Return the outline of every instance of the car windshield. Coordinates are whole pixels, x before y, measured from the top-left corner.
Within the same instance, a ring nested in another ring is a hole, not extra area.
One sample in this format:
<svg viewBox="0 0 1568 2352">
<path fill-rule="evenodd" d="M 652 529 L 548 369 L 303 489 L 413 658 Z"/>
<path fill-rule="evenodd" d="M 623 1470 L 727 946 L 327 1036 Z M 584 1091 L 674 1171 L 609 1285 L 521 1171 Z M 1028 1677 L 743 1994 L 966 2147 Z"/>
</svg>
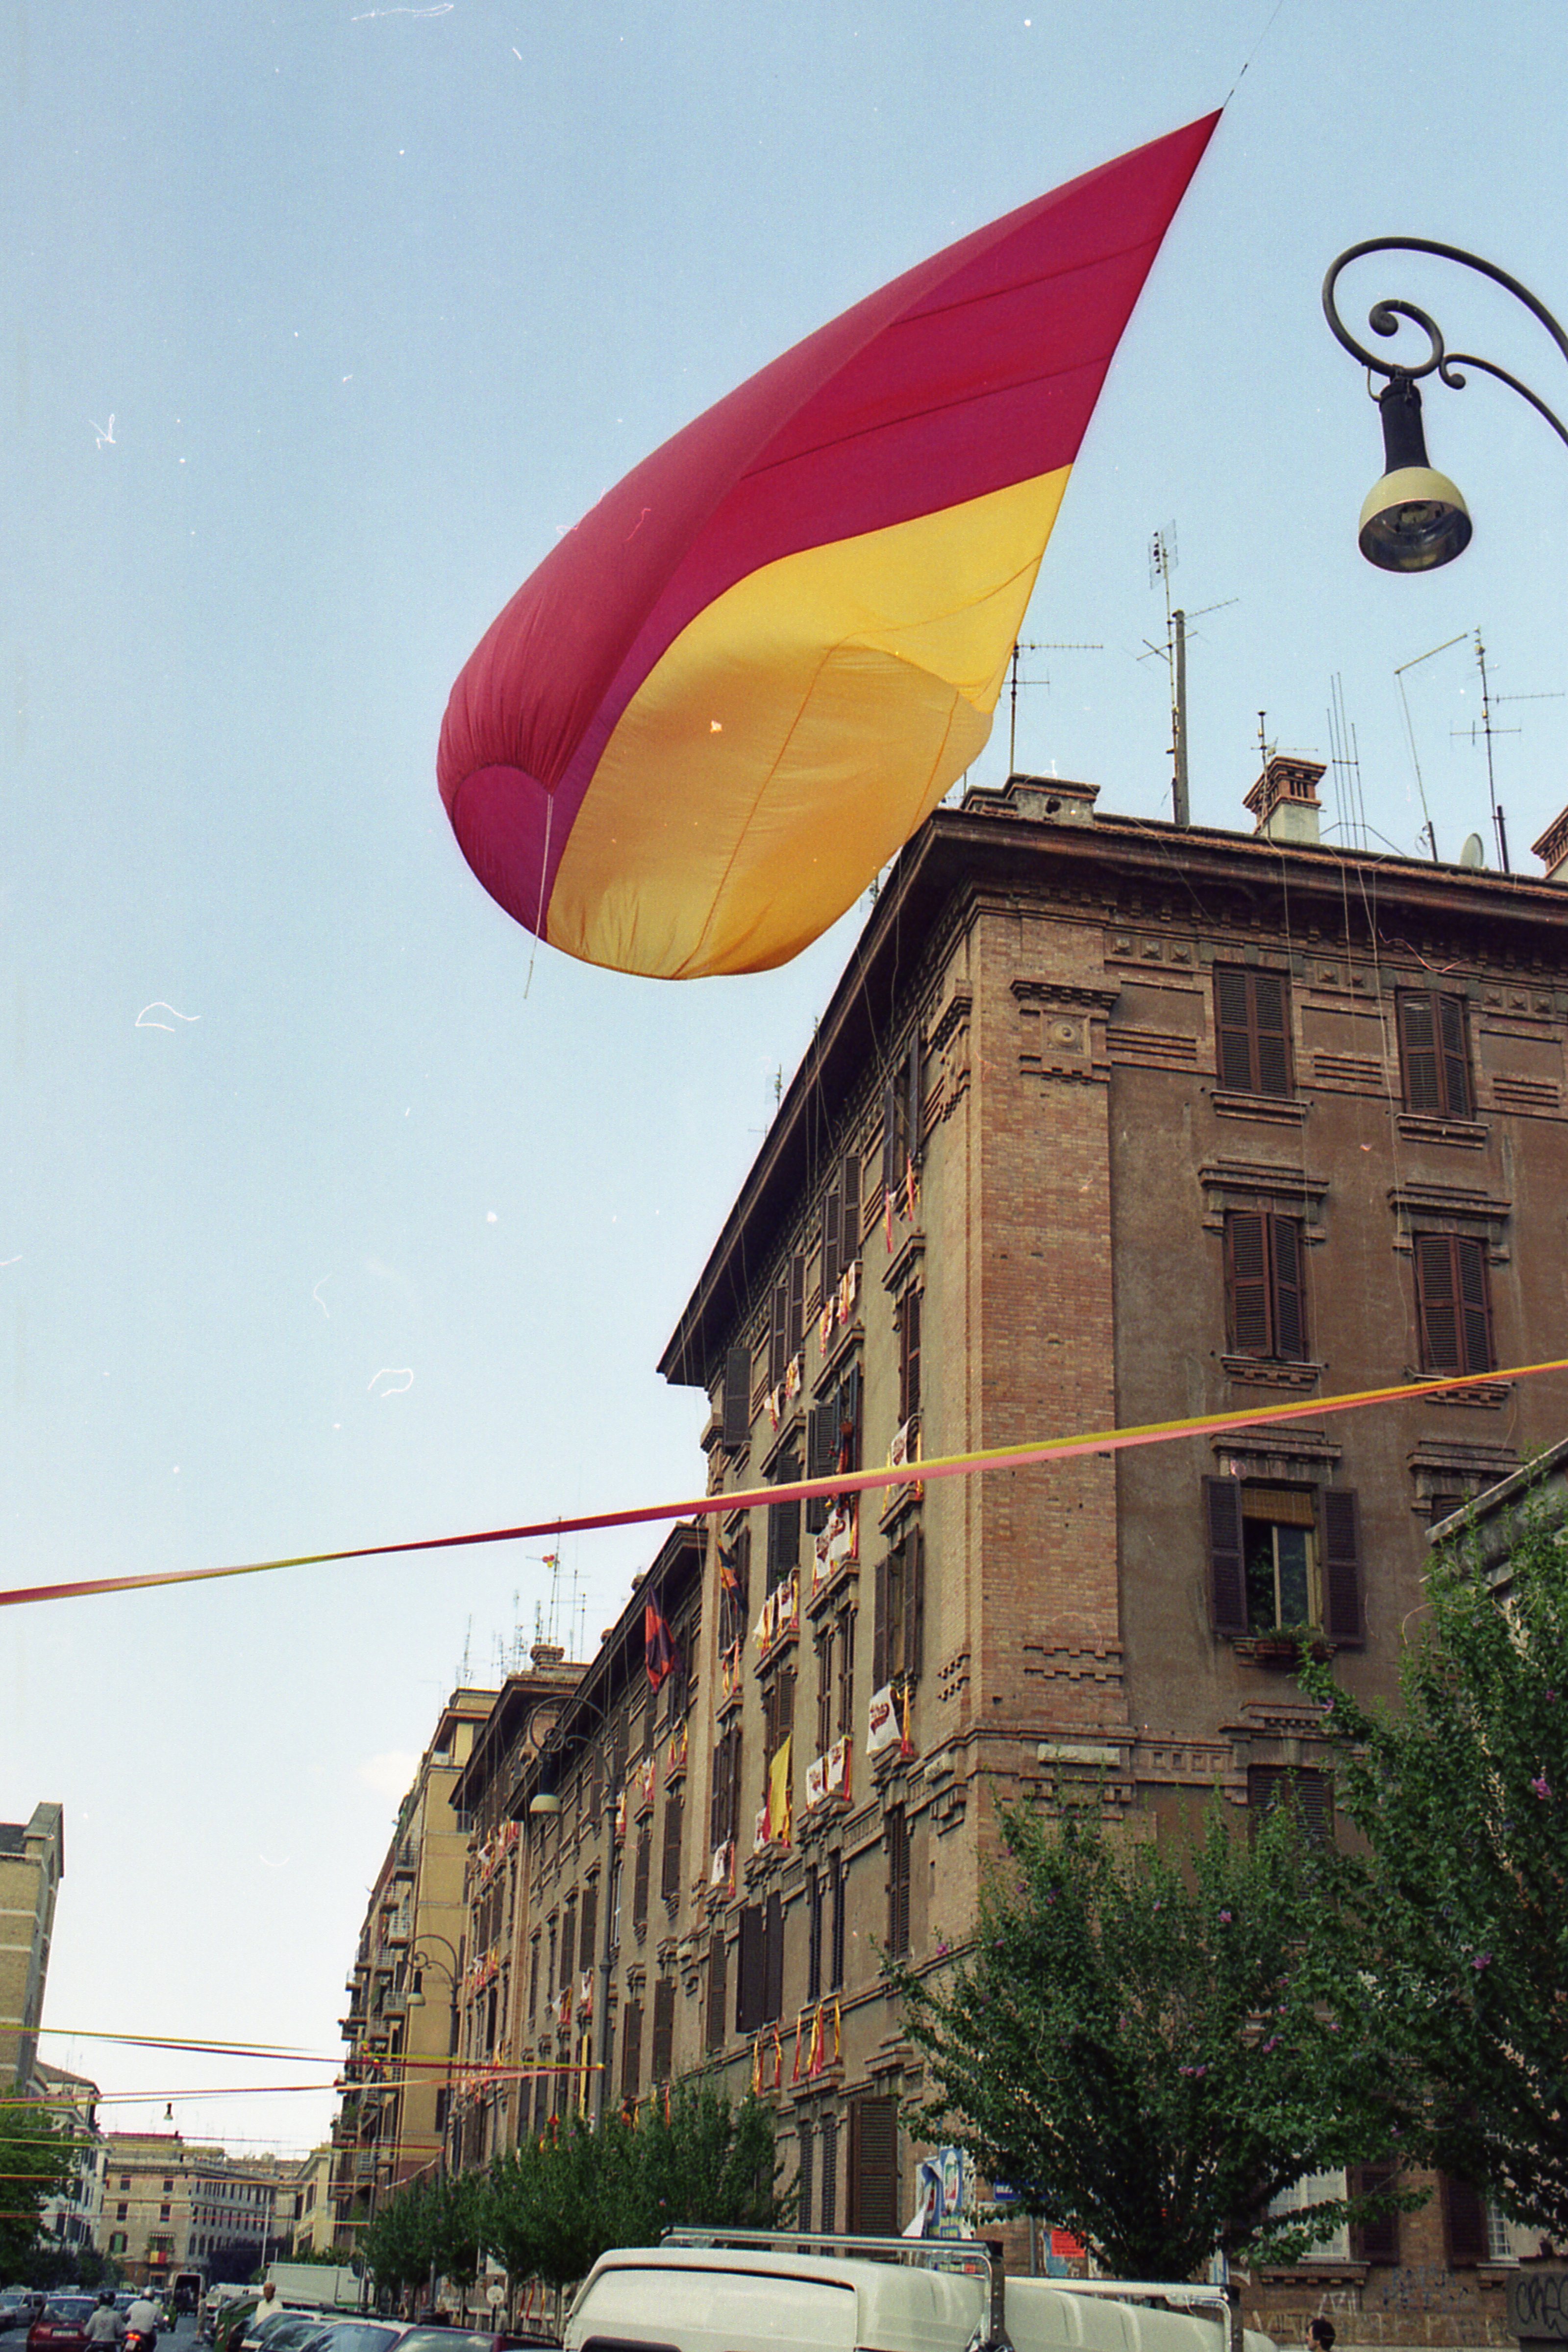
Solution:
<svg viewBox="0 0 1568 2352">
<path fill-rule="evenodd" d="M 413 2327 L 399 2339 L 397 2352 L 490 2352 L 498 2340 L 493 2331 L 468 2331 L 458 2328 L 434 2326 Z"/>
</svg>

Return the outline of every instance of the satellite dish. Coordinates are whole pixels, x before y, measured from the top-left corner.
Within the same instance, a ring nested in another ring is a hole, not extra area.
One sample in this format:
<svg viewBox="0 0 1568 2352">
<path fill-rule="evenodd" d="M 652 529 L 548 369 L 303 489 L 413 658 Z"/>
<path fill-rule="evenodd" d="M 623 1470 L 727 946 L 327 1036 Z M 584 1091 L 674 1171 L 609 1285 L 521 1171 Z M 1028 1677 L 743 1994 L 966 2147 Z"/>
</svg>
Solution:
<svg viewBox="0 0 1568 2352">
<path fill-rule="evenodd" d="M 1479 834 L 1472 832 L 1465 840 L 1460 852 L 1459 862 L 1462 866 L 1474 869 L 1483 868 L 1486 863 L 1483 841 Z"/>
</svg>

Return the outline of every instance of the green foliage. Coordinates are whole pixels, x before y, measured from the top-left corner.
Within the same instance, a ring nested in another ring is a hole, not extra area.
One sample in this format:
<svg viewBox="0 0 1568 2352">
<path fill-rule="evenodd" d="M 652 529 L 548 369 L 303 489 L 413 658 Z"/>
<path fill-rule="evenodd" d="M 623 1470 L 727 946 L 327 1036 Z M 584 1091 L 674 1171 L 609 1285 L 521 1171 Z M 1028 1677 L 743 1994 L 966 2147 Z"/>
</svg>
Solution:
<svg viewBox="0 0 1568 2352">
<path fill-rule="evenodd" d="M 74 2174 L 78 2145 L 70 2125 L 36 2100 L 15 2100 L 0 2105 L 0 2172 L 5 2176 L 5 2218 L 0 2220 L 0 2277 L 32 2284 L 30 2264 L 47 2268 L 58 2251 L 39 2242 L 38 2216 L 46 2200 L 67 2189 Z M 37 2284 L 55 2284 L 58 2281 L 40 2278 Z"/>
<path fill-rule="evenodd" d="M 1426 1580 L 1431 1612 L 1418 1622 L 1402 1669 L 1402 1709 L 1366 1710 L 1321 1669 L 1302 1679 L 1331 1707 L 1331 1725 L 1343 1745 L 1340 1802 L 1368 1843 L 1381 1991 L 1425 2088 L 1423 2151 L 1437 2165 L 1484 2189 L 1507 2215 L 1563 2239 L 1568 2236 L 1568 1575 L 1562 1535 L 1539 1515 L 1525 1523 L 1511 1559 L 1512 1588 L 1505 1605 L 1491 1592 L 1467 1538 L 1436 1555 Z"/>
<path fill-rule="evenodd" d="M 1080 2234 L 1113 2274 L 1184 2280 L 1216 2251 L 1253 2260 L 1290 2260 L 1345 2219 L 1390 2200 L 1323 2200 L 1274 2223 L 1268 2207 L 1301 2177 L 1387 2154 L 1394 2133 L 1398 2088 L 1358 1966 L 1357 1937 L 1331 1898 L 1342 1865 L 1303 1843 L 1293 1807 L 1280 1806 L 1258 1825 L 1255 1843 L 1237 1837 L 1216 1797 L 1182 1869 L 1150 1844 L 1114 1841 L 1095 1812 L 1048 1823 L 1025 1812 L 1003 1815 L 1006 1859 L 984 1896 L 977 1940 L 965 1961 L 936 1980 L 893 1969 L 936 2091 L 917 2119 L 924 2134 L 966 2145 L 983 2171 L 1017 2185 L 1030 2209 Z"/>
</svg>

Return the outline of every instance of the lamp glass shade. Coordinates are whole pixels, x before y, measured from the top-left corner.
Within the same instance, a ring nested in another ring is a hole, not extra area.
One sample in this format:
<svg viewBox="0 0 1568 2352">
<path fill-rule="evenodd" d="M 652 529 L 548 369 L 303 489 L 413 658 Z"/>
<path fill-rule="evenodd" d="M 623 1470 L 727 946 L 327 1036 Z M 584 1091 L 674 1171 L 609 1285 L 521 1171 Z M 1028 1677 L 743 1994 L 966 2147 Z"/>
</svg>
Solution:
<svg viewBox="0 0 1568 2352">
<path fill-rule="evenodd" d="M 1426 466 L 1406 466 L 1385 474 L 1369 493 L 1361 511 L 1358 542 L 1364 557 L 1378 568 L 1398 572 L 1414 572 L 1440 567 L 1462 553 L 1472 537 L 1472 525 L 1463 498 L 1452 480 Z"/>
<path fill-rule="evenodd" d="M 561 1799 L 555 1794 L 541 1791 L 533 1796 L 530 1801 L 529 1810 L 531 1816 L 538 1818 L 549 1818 L 559 1814 L 561 1808 Z"/>
</svg>

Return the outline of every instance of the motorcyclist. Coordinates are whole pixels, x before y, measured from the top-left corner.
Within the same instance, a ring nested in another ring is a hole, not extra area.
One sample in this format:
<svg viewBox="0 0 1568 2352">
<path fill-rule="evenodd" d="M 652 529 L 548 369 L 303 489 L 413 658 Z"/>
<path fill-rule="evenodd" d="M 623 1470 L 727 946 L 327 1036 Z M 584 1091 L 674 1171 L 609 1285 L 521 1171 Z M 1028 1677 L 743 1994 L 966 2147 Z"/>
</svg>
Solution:
<svg viewBox="0 0 1568 2352">
<path fill-rule="evenodd" d="M 156 2343 L 160 2312 L 157 2305 L 142 2291 L 132 2303 L 125 2315 L 126 2334 L 139 2336 L 145 2352 L 153 2352 Z"/>
<path fill-rule="evenodd" d="M 123 2330 L 123 2324 L 116 2308 L 113 2292 L 105 2290 L 99 2294 L 97 2305 L 87 2325 L 85 2336 L 89 2345 L 113 2345 L 118 2343 Z"/>
</svg>

